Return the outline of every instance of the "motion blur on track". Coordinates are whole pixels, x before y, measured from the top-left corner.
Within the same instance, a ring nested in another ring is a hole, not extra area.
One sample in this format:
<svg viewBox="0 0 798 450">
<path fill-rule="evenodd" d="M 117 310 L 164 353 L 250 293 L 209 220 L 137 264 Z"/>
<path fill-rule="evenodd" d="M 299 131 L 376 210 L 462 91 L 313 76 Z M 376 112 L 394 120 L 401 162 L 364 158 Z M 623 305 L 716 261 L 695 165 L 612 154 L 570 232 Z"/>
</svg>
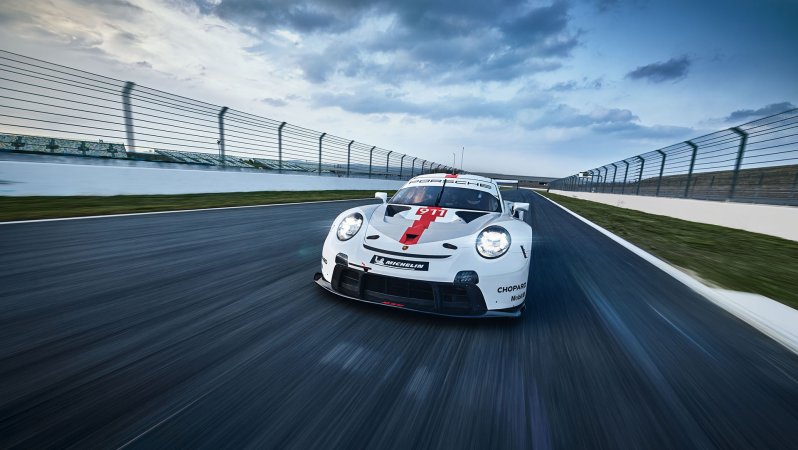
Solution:
<svg viewBox="0 0 798 450">
<path fill-rule="evenodd" d="M 322 243 L 334 218 L 344 209 L 372 202 L 339 202 L 0 226 L 0 447 L 51 448 L 185 447 L 336 448 L 793 448 L 798 440 L 798 357 L 530 191 L 501 192 L 506 200 L 531 203 L 528 219 L 534 231 L 527 311 L 517 320 L 482 321 L 441 318 L 376 307 L 331 296 L 307 280 L 318 268 Z"/>
</svg>

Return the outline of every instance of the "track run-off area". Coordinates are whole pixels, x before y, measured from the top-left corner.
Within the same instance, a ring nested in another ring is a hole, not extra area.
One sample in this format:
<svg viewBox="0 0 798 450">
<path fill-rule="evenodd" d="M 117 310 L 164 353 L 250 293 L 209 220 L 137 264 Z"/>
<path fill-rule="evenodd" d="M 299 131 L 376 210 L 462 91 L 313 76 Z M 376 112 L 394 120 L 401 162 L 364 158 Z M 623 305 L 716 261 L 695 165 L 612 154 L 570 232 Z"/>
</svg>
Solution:
<svg viewBox="0 0 798 450">
<path fill-rule="evenodd" d="M 334 217 L 344 209 L 363 202 L 353 201 L 0 225 L 0 448 L 165 448 L 552 448 L 794 448 L 798 439 L 798 357 L 537 194 L 526 190 L 505 192 L 505 199 L 530 202 L 534 241 L 526 313 L 518 320 L 451 320 L 344 300 L 323 291 L 312 280 L 319 268 L 322 243 Z"/>
</svg>

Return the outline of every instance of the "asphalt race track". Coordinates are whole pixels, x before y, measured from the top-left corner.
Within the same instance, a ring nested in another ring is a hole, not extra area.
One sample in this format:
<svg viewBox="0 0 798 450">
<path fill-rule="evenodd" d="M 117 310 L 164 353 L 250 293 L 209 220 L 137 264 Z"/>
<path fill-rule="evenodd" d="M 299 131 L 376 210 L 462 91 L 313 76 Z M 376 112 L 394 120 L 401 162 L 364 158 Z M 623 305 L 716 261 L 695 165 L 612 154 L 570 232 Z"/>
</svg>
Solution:
<svg viewBox="0 0 798 450">
<path fill-rule="evenodd" d="M 540 197 L 526 190 L 507 194 L 531 201 L 535 240 L 527 312 L 520 320 L 448 320 L 343 300 L 322 291 L 311 280 L 319 265 L 322 241 L 335 215 L 357 201 L 6 225 L 0 225 L 0 448 L 120 448 L 230 447 L 293 448 L 795 448 L 798 442 L 798 357 Z"/>
</svg>

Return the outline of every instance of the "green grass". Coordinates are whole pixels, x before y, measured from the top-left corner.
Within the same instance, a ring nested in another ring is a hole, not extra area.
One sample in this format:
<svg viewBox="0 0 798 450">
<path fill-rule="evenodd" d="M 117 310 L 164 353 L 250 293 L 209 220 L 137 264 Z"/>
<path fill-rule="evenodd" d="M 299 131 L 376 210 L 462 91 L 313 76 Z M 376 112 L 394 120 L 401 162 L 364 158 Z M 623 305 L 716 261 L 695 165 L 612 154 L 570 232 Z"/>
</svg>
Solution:
<svg viewBox="0 0 798 450">
<path fill-rule="evenodd" d="M 565 207 L 672 264 L 693 273 L 709 283 L 728 289 L 761 294 L 798 309 L 798 242 L 756 233 L 713 225 L 692 222 L 549 193 L 540 193 Z"/>
<path fill-rule="evenodd" d="M 283 191 L 171 195 L 84 196 L 54 197 L 0 197 L 0 221 L 88 216 L 125 213 L 177 210 L 286 203 L 310 201 L 373 198 L 375 191 L 355 190 L 342 191 Z"/>
</svg>

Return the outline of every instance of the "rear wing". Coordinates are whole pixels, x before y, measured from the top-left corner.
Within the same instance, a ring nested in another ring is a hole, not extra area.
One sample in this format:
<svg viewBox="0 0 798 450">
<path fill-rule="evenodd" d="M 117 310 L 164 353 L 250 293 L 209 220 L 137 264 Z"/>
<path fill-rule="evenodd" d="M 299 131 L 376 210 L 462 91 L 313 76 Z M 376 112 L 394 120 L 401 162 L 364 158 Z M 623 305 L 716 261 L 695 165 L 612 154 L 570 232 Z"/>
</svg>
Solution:
<svg viewBox="0 0 798 450">
<path fill-rule="evenodd" d="M 493 181 L 498 185 L 501 190 L 502 187 L 509 188 L 518 189 L 519 185 L 519 181 L 518 180 L 496 179 Z"/>
</svg>

